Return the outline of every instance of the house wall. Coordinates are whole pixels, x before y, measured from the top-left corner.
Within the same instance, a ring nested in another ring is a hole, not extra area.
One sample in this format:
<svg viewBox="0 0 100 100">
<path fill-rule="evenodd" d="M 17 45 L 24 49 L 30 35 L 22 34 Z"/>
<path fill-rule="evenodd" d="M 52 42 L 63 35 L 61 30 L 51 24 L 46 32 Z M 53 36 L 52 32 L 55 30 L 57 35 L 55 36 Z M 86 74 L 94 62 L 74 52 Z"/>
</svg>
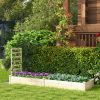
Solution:
<svg viewBox="0 0 100 100">
<path fill-rule="evenodd" d="M 97 43 L 95 34 L 99 32 L 100 32 L 100 0 L 79 0 L 78 3 L 78 25 L 75 26 L 75 33 L 77 34 L 76 38 L 76 42 L 77 46 L 90 47 L 95 47 Z"/>
</svg>

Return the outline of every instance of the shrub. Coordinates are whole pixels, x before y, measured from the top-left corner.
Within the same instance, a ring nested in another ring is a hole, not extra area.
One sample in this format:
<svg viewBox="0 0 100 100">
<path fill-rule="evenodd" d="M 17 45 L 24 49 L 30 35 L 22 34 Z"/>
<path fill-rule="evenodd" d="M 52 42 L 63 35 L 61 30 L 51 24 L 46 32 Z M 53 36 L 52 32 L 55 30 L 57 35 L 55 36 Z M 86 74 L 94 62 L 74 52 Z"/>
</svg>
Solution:
<svg viewBox="0 0 100 100">
<path fill-rule="evenodd" d="M 100 54 L 100 41 L 98 44 L 97 42 L 96 48 L 97 52 L 99 52 Z"/>
<path fill-rule="evenodd" d="M 52 32 L 47 30 L 41 30 L 39 31 L 34 31 L 21 33 L 17 33 L 13 38 L 13 40 L 9 41 L 5 47 L 5 52 L 6 50 L 5 54 L 6 58 L 4 62 L 4 63 L 8 69 L 10 66 L 10 49 L 13 47 L 21 47 L 23 50 L 23 56 L 24 54 L 26 59 L 26 57 L 30 57 L 31 53 L 32 55 L 33 50 L 35 47 L 36 46 L 48 46 L 52 45 L 50 46 L 54 45 L 55 41 L 54 35 L 56 34 Z M 29 63 L 30 62 L 24 61 L 28 63 L 29 66 Z M 5 63 L 6 62 L 8 63 Z"/>
<path fill-rule="evenodd" d="M 97 84 L 100 84 L 100 72 L 96 73 L 98 74 L 95 74 L 94 78 L 94 82 Z"/>
<path fill-rule="evenodd" d="M 48 79 L 54 80 L 65 81 L 78 82 L 84 82 L 85 80 L 85 82 L 89 80 L 89 79 L 90 78 L 86 77 L 75 75 L 64 74 L 56 73 L 57 74 L 52 74 L 48 75 Z"/>
<path fill-rule="evenodd" d="M 37 71 L 52 73 L 66 73 L 70 74 L 85 75 L 89 75 L 89 70 L 100 70 L 99 56 L 98 55 L 95 51 L 94 49 L 88 48 L 74 48 L 70 49 L 72 48 L 56 47 L 42 47 L 44 48 L 39 48 L 33 53 L 32 62 L 32 69 L 30 70 L 34 71 L 39 72 Z M 92 74 L 94 74 L 93 72 Z M 34 54 L 35 53 L 37 54 Z"/>
<path fill-rule="evenodd" d="M 22 47 L 23 49 L 23 71 L 41 72 L 54 73 L 64 73 L 76 75 L 88 76 L 88 75 L 92 74 L 94 75 L 96 73 L 89 73 L 92 71 L 100 71 L 100 61 L 99 63 L 100 55 L 94 50 L 96 49 L 88 48 L 74 48 L 56 47 L 51 47 L 43 46 L 45 47 L 39 46 L 34 46 L 33 42 L 28 41 L 27 39 L 28 37 L 24 39 L 24 40 L 23 42 L 20 38 L 21 42 L 15 39 L 16 35 L 13 40 L 6 45 L 6 50 L 5 48 L 6 56 L 6 64 L 9 63 L 8 59 L 10 59 L 10 48 L 13 47 Z M 23 37 L 24 38 L 23 35 L 19 38 Z"/>
</svg>

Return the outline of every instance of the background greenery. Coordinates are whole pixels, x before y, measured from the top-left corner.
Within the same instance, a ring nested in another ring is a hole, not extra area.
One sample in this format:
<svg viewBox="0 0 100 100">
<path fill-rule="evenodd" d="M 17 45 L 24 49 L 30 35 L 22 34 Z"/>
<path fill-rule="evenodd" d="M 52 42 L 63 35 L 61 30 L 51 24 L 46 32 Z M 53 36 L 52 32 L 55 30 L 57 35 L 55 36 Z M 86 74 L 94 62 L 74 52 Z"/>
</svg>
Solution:
<svg viewBox="0 0 100 100">
<path fill-rule="evenodd" d="M 0 83 L 4 82 L 8 82 L 8 77 L 9 73 L 4 67 L 2 63 L 2 60 L 0 58 Z"/>
<path fill-rule="evenodd" d="M 20 21 L 24 20 L 25 16 L 26 18 L 30 13 L 31 15 L 31 8 L 32 4 L 31 1 L 26 3 L 25 5 L 24 2 L 26 0 L 0 0 L 0 20 L 6 20 L 4 21 L 11 20 L 20 20 Z"/>
<path fill-rule="evenodd" d="M 100 57 L 99 53 L 96 52 L 95 49 L 89 48 L 75 48 L 57 47 L 46 47 L 49 45 L 45 44 L 41 45 L 43 46 L 35 46 L 37 45 L 33 43 L 37 43 L 42 44 L 38 41 L 34 42 L 34 35 L 30 34 L 26 34 L 27 38 L 24 39 L 24 36 L 26 35 L 21 34 L 17 34 L 13 39 L 12 41 L 8 42 L 8 43 L 5 48 L 6 58 L 5 63 L 7 67 L 10 67 L 10 51 L 11 47 L 22 47 L 23 51 L 23 70 L 37 72 L 41 72 L 58 73 L 65 73 L 69 74 L 84 75 L 89 75 L 90 72 L 92 74 L 98 71 L 100 71 L 100 60 L 99 62 Z M 30 35 L 30 37 L 27 36 Z M 48 44 L 48 41 L 47 42 Z"/>
<path fill-rule="evenodd" d="M 25 0 L 1 0 L 0 3 L 0 20 L 7 21 L 13 21 L 14 23 L 15 24 L 9 23 L 12 24 L 7 26 L 9 26 L 11 30 L 17 31 L 21 31 L 25 32 L 27 29 L 28 31 L 44 29 L 52 31 L 56 31 L 56 26 L 59 25 L 60 22 L 64 22 L 65 19 L 61 19 L 58 14 L 62 14 L 63 16 L 65 13 L 63 9 L 62 13 L 60 9 L 61 7 L 62 9 L 64 0 L 29 0 L 29 2 L 25 2 Z M 72 24 L 78 23 L 77 22 L 77 0 L 70 0 L 70 5 L 71 5 L 70 7 L 72 15 Z M 11 31 L 8 33 L 7 31 L 7 33 L 4 37 L 5 40 L 7 41 L 11 40 L 13 35 Z M 68 24 L 66 21 L 66 25 Z M 61 38 L 64 36 L 60 37 Z M 66 19 L 67 21 L 67 18 Z"/>
<path fill-rule="evenodd" d="M 60 12 L 59 8 L 64 6 L 63 5 L 64 0 L 40 0 L 42 1 L 38 0 L 35 0 L 31 2 L 32 6 L 31 5 L 31 10 L 30 14 L 26 17 L 25 16 L 25 20 L 22 22 L 18 21 L 17 26 L 16 24 L 15 30 L 20 31 L 28 30 L 29 31 L 35 29 L 37 30 L 46 29 L 53 31 L 57 30 L 56 29 L 57 24 L 58 25 L 60 20 L 61 20 L 58 16 L 57 14 L 59 13 L 63 13 L 61 12 Z M 77 24 L 77 12 L 78 14 L 77 7 L 77 0 L 70 0 L 70 8 L 72 16 L 72 24 Z"/>
</svg>

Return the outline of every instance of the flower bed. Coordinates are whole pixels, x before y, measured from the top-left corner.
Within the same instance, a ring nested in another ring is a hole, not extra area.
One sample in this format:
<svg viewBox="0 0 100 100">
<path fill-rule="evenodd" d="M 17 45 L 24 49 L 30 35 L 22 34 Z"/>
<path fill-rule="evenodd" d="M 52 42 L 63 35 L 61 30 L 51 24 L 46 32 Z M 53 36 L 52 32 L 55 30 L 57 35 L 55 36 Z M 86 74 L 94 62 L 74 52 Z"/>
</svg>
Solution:
<svg viewBox="0 0 100 100">
<path fill-rule="evenodd" d="M 70 76 L 72 76 L 72 75 L 60 74 L 53 74 L 43 73 L 39 73 L 23 72 L 17 72 L 13 74 L 15 76 L 9 76 L 9 83 L 12 84 L 16 84 L 14 83 L 19 84 L 25 84 L 29 85 L 44 86 L 51 87 L 60 88 L 67 89 L 82 90 L 87 90 L 92 88 L 94 84 L 94 80 L 87 80 L 87 78 L 83 78 L 82 76 L 81 80 L 82 79 L 79 83 L 79 80 L 77 79 L 78 78 L 74 79 L 73 78 L 77 77 L 73 75 L 73 76 L 72 81 L 71 81 Z M 72 82 L 73 80 L 75 81 L 73 82 Z M 83 81 L 84 80 L 86 81 Z"/>
<path fill-rule="evenodd" d="M 50 73 L 41 72 L 43 73 L 37 72 L 39 73 L 31 72 L 16 72 L 12 74 L 14 75 L 12 76 L 19 76 L 23 77 L 36 78 L 41 78 L 39 79 L 47 77 L 49 74 Z"/>
</svg>

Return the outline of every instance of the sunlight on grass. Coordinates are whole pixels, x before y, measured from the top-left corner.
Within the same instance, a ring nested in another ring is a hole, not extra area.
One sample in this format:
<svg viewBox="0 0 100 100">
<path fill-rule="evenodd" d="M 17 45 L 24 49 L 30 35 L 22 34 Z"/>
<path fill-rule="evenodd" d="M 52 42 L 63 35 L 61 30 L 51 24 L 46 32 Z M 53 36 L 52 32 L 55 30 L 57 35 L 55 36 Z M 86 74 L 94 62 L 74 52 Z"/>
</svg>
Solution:
<svg viewBox="0 0 100 100">
<path fill-rule="evenodd" d="M 0 99 L 3 100 L 100 100 L 100 86 L 98 86 L 88 91 L 84 92 L 80 91 L 76 91 L 66 90 L 53 88 L 43 87 L 32 86 L 24 85 L 10 85 L 3 83 L 5 84 L 0 84 Z"/>
</svg>

